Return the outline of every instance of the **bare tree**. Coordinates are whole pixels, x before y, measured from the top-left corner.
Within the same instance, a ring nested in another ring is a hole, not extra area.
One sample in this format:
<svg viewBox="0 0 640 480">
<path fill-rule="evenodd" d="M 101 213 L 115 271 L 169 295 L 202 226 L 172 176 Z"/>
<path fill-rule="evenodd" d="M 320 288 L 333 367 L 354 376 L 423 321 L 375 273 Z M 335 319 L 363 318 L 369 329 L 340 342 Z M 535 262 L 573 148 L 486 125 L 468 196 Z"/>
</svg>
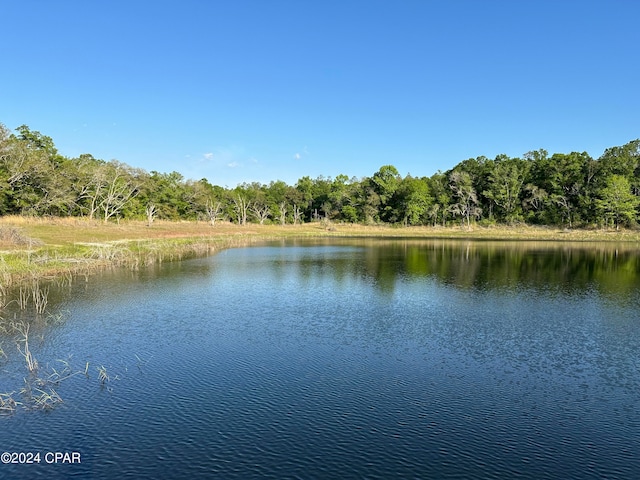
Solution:
<svg viewBox="0 0 640 480">
<path fill-rule="evenodd" d="M 104 188 L 106 187 L 106 181 L 105 168 L 99 167 L 93 170 L 90 176 L 82 187 L 79 196 L 80 199 L 84 198 L 88 198 L 88 216 L 91 221 L 97 214 L 100 207 L 100 200 L 102 196 Z"/>
<path fill-rule="evenodd" d="M 573 206 L 571 203 L 570 198 L 566 195 L 560 195 L 556 194 L 551 196 L 552 201 L 556 203 L 559 207 L 560 206 L 563 213 L 563 220 L 566 218 L 569 228 L 572 228 L 572 214 Z"/>
<path fill-rule="evenodd" d="M 26 141 L 7 136 L 7 130 L 0 130 L 0 170 L 2 174 L 2 189 L 10 192 L 16 206 L 20 208 L 23 213 L 32 213 L 39 214 L 48 213 L 67 214 L 73 210 L 76 198 L 71 188 L 70 169 L 60 169 L 54 158 L 45 150 L 30 147 Z"/>
<path fill-rule="evenodd" d="M 222 203 L 219 201 L 213 201 L 213 199 L 209 198 L 206 204 L 206 211 L 210 221 L 211 225 L 214 226 L 216 221 L 220 218 L 220 214 L 222 213 Z"/>
<path fill-rule="evenodd" d="M 262 204 L 254 203 L 251 208 L 252 211 L 258 220 L 261 226 L 268 217 L 271 213 L 270 208 L 266 205 Z"/>
<path fill-rule="evenodd" d="M 151 227 L 157 213 L 157 209 L 155 205 L 151 203 L 150 203 L 146 206 L 145 213 L 146 213 L 148 226 Z"/>
<path fill-rule="evenodd" d="M 286 201 L 285 203 L 284 201 L 279 204 L 279 216 L 277 217 L 280 221 L 281 225 L 285 225 L 286 221 L 287 207 Z"/>
<path fill-rule="evenodd" d="M 293 208 L 294 225 L 302 221 L 303 215 L 303 213 L 301 209 L 295 204 L 294 203 Z"/>
<path fill-rule="evenodd" d="M 431 206 L 427 212 L 427 216 L 433 221 L 433 226 L 435 227 L 436 225 L 438 216 L 441 208 L 440 204 L 435 203 Z"/>
<path fill-rule="evenodd" d="M 1 157 L 3 169 L 6 171 L 6 183 L 12 188 L 17 185 L 32 172 L 34 166 L 29 154 L 31 153 L 24 145 L 16 141 L 11 142 L 7 141 L 5 146 L 3 146 L 3 153 Z"/>
<path fill-rule="evenodd" d="M 536 211 L 540 210 L 543 206 L 548 197 L 547 192 L 543 189 L 533 184 L 526 184 L 525 189 L 529 195 L 523 200 L 523 205 L 529 206 Z"/>
<path fill-rule="evenodd" d="M 233 196 L 234 207 L 236 212 L 239 225 L 246 226 L 247 218 L 247 213 L 252 203 L 246 199 L 242 194 L 238 193 L 234 198 Z"/>
<path fill-rule="evenodd" d="M 470 217 L 480 217 L 482 211 L 478 204 L 477 194 L 472 184 L 472 180 L 470 174 L 464 171 L 453 171 L 450 176 L 450 187 L 458 201 L 456 204 L 451 205 L 450 210 L 453 214 L 462 217 L 463 223 L 466 219 L 467 228 L 470 229 Z"/>
<path fill-rule="evenodd" d="M 108 172 L 110 165 L 97 160 L 89 155 L 81 155 L 78 170 L 78 188 L 77 201 L 80 205 L 81 210 L 86 210 L 89 219 L 92 220 L 98 216 L 102 201 L 108 185 Z M 86 202 L 79 203 L 86 198 Z"/>
<path fill-rule="evenodd" d="M 120 213 L 122 209 L 138 192 L 138 187 L 135 183 L 133 175 L 125 169 L 125 166 L 117 162 L 111 162 L 112 169 L 109 173 L 111 177 L 104 191 L 104 195 L 100 203 L 100 206 L 103 212 L 103 218 L 105 223 L 112 217 Z"/>
</svg>

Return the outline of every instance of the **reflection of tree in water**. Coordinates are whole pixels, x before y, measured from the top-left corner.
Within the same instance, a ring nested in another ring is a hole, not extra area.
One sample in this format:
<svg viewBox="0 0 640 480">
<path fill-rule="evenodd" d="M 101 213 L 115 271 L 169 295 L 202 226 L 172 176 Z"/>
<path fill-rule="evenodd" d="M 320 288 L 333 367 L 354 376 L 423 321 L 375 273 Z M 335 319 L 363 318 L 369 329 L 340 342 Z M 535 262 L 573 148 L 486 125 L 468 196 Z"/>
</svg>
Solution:
<svg viewBox="0 0 640 480">
<path fill-rule="evenodd" d="M 407 356 L 434 355 L 446 362 L 479 369 L 478 375 L 491 377 L 508 389 L 509 382 L 529 382 L 533 385 L 559 385 L 570 391 L 580 391 L 580 385 L 598 385 L 600 395 L 612 388 L 630 389 L 638 369 L 632 352 L 637 351 L 633 304 L 638 304 L 638 257 L 633 248 L 596 244 L 564 244 L 540 242 L 498 242 L 390 240 L 340 240 L 340 246 L 298 251 L 299 257 L 291 260 L 296 269 L 296 290 L 301 292 L 300 301 L 310 301 L 305 292 L 313 292 L 323 297 L 310 309 L 300 304 L 300 311 L 309 315 L 296 325 L 314 338 L 333 337 L 345 343 L 399 351 L 406 347 Z M 545 390 L 539 393 L 552 398 L 553 394 Z"/>
<path fill-rule="evenodd" d="M 497 289 L 532 288 L 536 290 L 546 290 L 574 292 L 593 288 L 606 295 L 627 295 L 635 291 L 640 285 L 640 258 L 637 251 L 631 246 L 596 243 L 510 242 L 432 240 L 383 240 L 361 239 L 356 243 L 366 248 L 328 259 L 306 260 L 312 263 L 329 260 L 332 272 L 339 277 L 355 275 L 371 278 L 380 291 L 393 292 L 397 281 L 406 278 L 432 277 L 442 283 L 460 288 Z M 355 245 L 355 241 L 344 240 L 344 244 Z"/>
</svg>

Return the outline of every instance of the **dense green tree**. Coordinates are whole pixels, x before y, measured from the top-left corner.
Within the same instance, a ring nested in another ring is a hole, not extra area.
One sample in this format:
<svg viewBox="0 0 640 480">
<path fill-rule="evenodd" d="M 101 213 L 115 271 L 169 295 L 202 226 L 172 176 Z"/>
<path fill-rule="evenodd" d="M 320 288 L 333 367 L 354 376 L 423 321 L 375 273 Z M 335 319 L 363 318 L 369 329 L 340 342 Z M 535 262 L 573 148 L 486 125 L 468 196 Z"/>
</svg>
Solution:
<svg viewBox="0 0 640 480">
<path fill-rule="evenodd" d="M 598 161 L 600 168 L 600 176 L 598 186 L 601 188 L 605 186 L 608 180 L 611 175 L 621 175 L 628 179 L 631 185 L 632 190 L 635 195 L 640 196 L 640 139 L 636 139 L 622 146 L 607 148 Z"/>
<path fill-rule="evenodd" d="M 505 156 L 499 156 L 494 162 L 491 170 L 489 174 L 488 189 L 483 192 L 484 196 L 496 205 L 496 214 L 499 219 L 511 223 L 518 220 L 522 220 L 522 212 L 521 208 L 522 204 L 521 195 L 528 168 L 527 162 L 517 158 L 509 158 Z"/>
<path fill-rule="evenodd" d="M 630 179 L 638 174 L 638 169 L 640 166 L 640 140 L 634 140 L 622 146 L 608 148 L 599 159 L 603 175 L 607 176 L 615 174 L 623 176 Z"/>
<path fill-rule="evenodd" d="M 297 193 L 296 198 L 293 203 L 297 209 L 301 209 L 307 218 L 311 218 L 311 212 L 313 212 L 314 196 L 314 181 L 308 176 L 304 176 L 298 180 L 295 186 Z"/>
<path fill-rule="evenodd" d="M 169 173 L 163 173 L 153 170 L 142 188 L 144 198 L 143 202 L 146 204 L 150 203 L 156 205 L 158 218 L 169 220 L 176 220 L 184 217 L 189 208 L 187 198 L 185 181 L 182 175 L 176 171 Z"/>
<path fill-rule="evenodd" d="M 434 226 L 439 223 L 444 226 L 446 224 L 450 211 L 450 207 L 452 199 L 452 193 L 449 184 L 448 176 L 444 173 L 439 171 L 427 180 L 428 182 L 431 194 L 433 198 L 433 204 L 428 208 L 427 215 L 430 221 Z"/>
<path fill-rule="evenodd" d="M 640 202 L 640 197 L 635 196 L 631 191 L 631 186 L 629 180 L 623 175 L 614 174 L 609 177 L 606 186 L 600 191 L 600 198 L 596 200 L 596 205 L 604 220 L 605 224 L 612 222 L 617 230 L 622 224 L 634 222 L 637 217 L 637 209 Z"/>
<path fill-rule="evenodd" d="M 378 197 L 378 218 L 383 221 L 397 221 L 397 217 L 393 214 L 397 211 L 394 204 L 394 195 L 401 181 L 401 177 L 397 169 L 392 165 L 383 165 L 371 178 L 371 186 Z"/>
<path fill-rule="evenodd" d="M 365 177 L 362 181 L 359 193 L 359 199 L 358 203 L 359 207 L 359 216 L 365 224 L 373 224 L 381 221 L 380 213 L 381 201 L 380 195 L 377 193 L 375 185 L 371 177 Z"/>
<path fill-rule="evenodd" d="M 288 219 L 287 215 L 291 209 L 289 205 L 288 193 L 291 187 L 287 185 L 284 181 L 279 180 L 277 181 L 273 181 L 265 188 L 265 201 L 271 213 L 273 219 L 283 225 L 287 223 Z"/>
<path fill-rule="evenodd" d="M 397 169 L 392 165 L 384 165 L 372 176 L 372 184 L 379 195 L 383 204 L 386 204 L 392 197 L 400 182 L 401 178 Z"/>
<path fill-rule="evenodd" d="M 433 199 L 430 194 L 428 182 L 426 178 L 415 178 L 408 175 L 400 183 L 395 193 L 395 202 L 397 210 L 395 217 L 405 225 L 418 225 L 427 223 L 427 213 L 429 208 L 433 203 Z"/>
<path fill-rule="evenodd" d="M 327 218 L 333 220 L 337 219 L 341 220 L 342 210 L 343 206 L 348 202 L 349 190 L 349 177 L 341 174 L 334 178 L 330 184 L 326 202 L 326 207 L 325 209 Z"/>
<path fill-rule="evenodd" d="M 62 159 L 62 157 L 58 155 L 58 151 L 51 137 L 43 135 L 37 131 L 33 131 L 26 125 L 22 125 L 15 130 L 19 133 L 14 137 L 19 140 L 29 149 L 43 152 L 52 159 Z"/>
<path fill-rule="evenodd" d="M 546 206 L 546 223 L 566 223 L 571 227 L 580 217 L 580 198 L 585 192 L 585 164 L 592 159 L 586 152 L 581 153 L 573 152 L 569 154 L 555 154 L 550 157 L 540 157 L 531 166 L 533 183 L 548 193 L 550 202 Z"/>
<path fill-rule="evenodd" d="M 74 202 L 71 179 L 69 173 L 65 167 L 66 160 L 57 154 L 52 140 L 48 137 L 43 137 L 37 132 L 33 133 L 23 126 L 23 134 L 6 136 L 6 131 L 2 135 L 2 154 L 0 158 L 0 184 L 3 191 L 4 206 L 3 211 L 9 212 L 38 215 L 46 214 L 65 215 L 72 212 Z"/>
<path fill-rule="evenodd" d="M 525 219 L 533 223 L 543 223 L 544 210 L 548 201 L 548 193 L 543 189 L 534 184 L 530 183 L 524 187 L 524 198 L 522 202 L 524 212 L 526 217 Z"/>
<path fill-rule="evenodd" d="M 329 219 L 331 216 L 333 210 L 333 206 L 331 200 L 331 196 L 332 180 L 323 176 L 319 176 L 313 181 L 312 196 L 313 198 L 310 210 L 307 217 L 317 221 L 322 218 Z"/>
</svg>

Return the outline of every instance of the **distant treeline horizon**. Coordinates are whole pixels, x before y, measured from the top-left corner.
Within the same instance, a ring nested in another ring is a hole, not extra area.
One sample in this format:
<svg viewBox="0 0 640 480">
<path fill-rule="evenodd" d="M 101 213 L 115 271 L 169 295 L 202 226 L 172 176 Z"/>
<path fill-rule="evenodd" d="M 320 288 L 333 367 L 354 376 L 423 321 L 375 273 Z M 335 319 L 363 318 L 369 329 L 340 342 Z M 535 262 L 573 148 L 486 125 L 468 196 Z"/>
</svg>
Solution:
<svg viewBox="0 0 640 480">
<path fill-rule="evenodd" d="M 519 158 L 501 154 L 492 159 L 481 156 L 462 161 L 451 169 L 428 177 L 402 176 L 392 164 L 384 165 L 369 176 L 358 178 L 339 175 L 334 178 L 302 176 L 293 186 L 281 181 L 244 183 L 232 188 L 211 184 L 207 179 L 189 180 L 177 172 L 149 172 L 115 160 L 107 161 L 85 154 L 71 158 L 59 153 L 52 138 L 23 125 L 12 132 L 0 123 L 0 215 L 83 217 L 108 221 L 121 219 L 172 220 L 207 220 L 213 225 L 222 219 L 240 224 L 261 223 L 293 224 L 314 221 L 405 225 L 480 225 L 521 223 L 575 227 L 636 227 L 640 211 L 640 139 L 606 149 L 596 160 L 586 152 L 550 153 L 543 149 L 528 152 Z"/>
</svg>

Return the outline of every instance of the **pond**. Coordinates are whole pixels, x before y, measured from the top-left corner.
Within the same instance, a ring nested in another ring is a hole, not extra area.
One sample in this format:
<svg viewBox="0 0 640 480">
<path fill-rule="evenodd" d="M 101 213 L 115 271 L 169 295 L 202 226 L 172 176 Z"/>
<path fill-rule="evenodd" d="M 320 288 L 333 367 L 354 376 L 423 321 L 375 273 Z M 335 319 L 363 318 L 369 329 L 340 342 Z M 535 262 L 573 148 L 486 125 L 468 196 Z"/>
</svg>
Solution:
<svg viewBox="0 0 640 480">
<path fill-rule="evenodd" d="M 49 289 L 48 314 L 36 315 L 28 310 L 5 310 L 5 322 L 34 318 L 29 331 L 29 351 L 40 365 L 33 375 L 26 368 L 24 343 L 15 331 L 0 336 L 0 392 L 13 392 L 14 399 L 26 403 L 20 391 L 27 384 L 48 393 L 52 387 L 62 400 L 50 409 L 34 408 L 0 416 L 0 452 L 40 453 L 37 464 L 0 464 L 1 478 L 179 479 L 324 478 L 458 478 L 473 479 L 640 478 L 640 258 L 633 247 L 591 244 L 507 243 L 431 240 L 336 239 L 279 241 L 138 271 L 117 270 Z M 76 374 L 59 382 L 36 383 L 34 377 L 56 380 L 62 371 Z"/>
</svg>

